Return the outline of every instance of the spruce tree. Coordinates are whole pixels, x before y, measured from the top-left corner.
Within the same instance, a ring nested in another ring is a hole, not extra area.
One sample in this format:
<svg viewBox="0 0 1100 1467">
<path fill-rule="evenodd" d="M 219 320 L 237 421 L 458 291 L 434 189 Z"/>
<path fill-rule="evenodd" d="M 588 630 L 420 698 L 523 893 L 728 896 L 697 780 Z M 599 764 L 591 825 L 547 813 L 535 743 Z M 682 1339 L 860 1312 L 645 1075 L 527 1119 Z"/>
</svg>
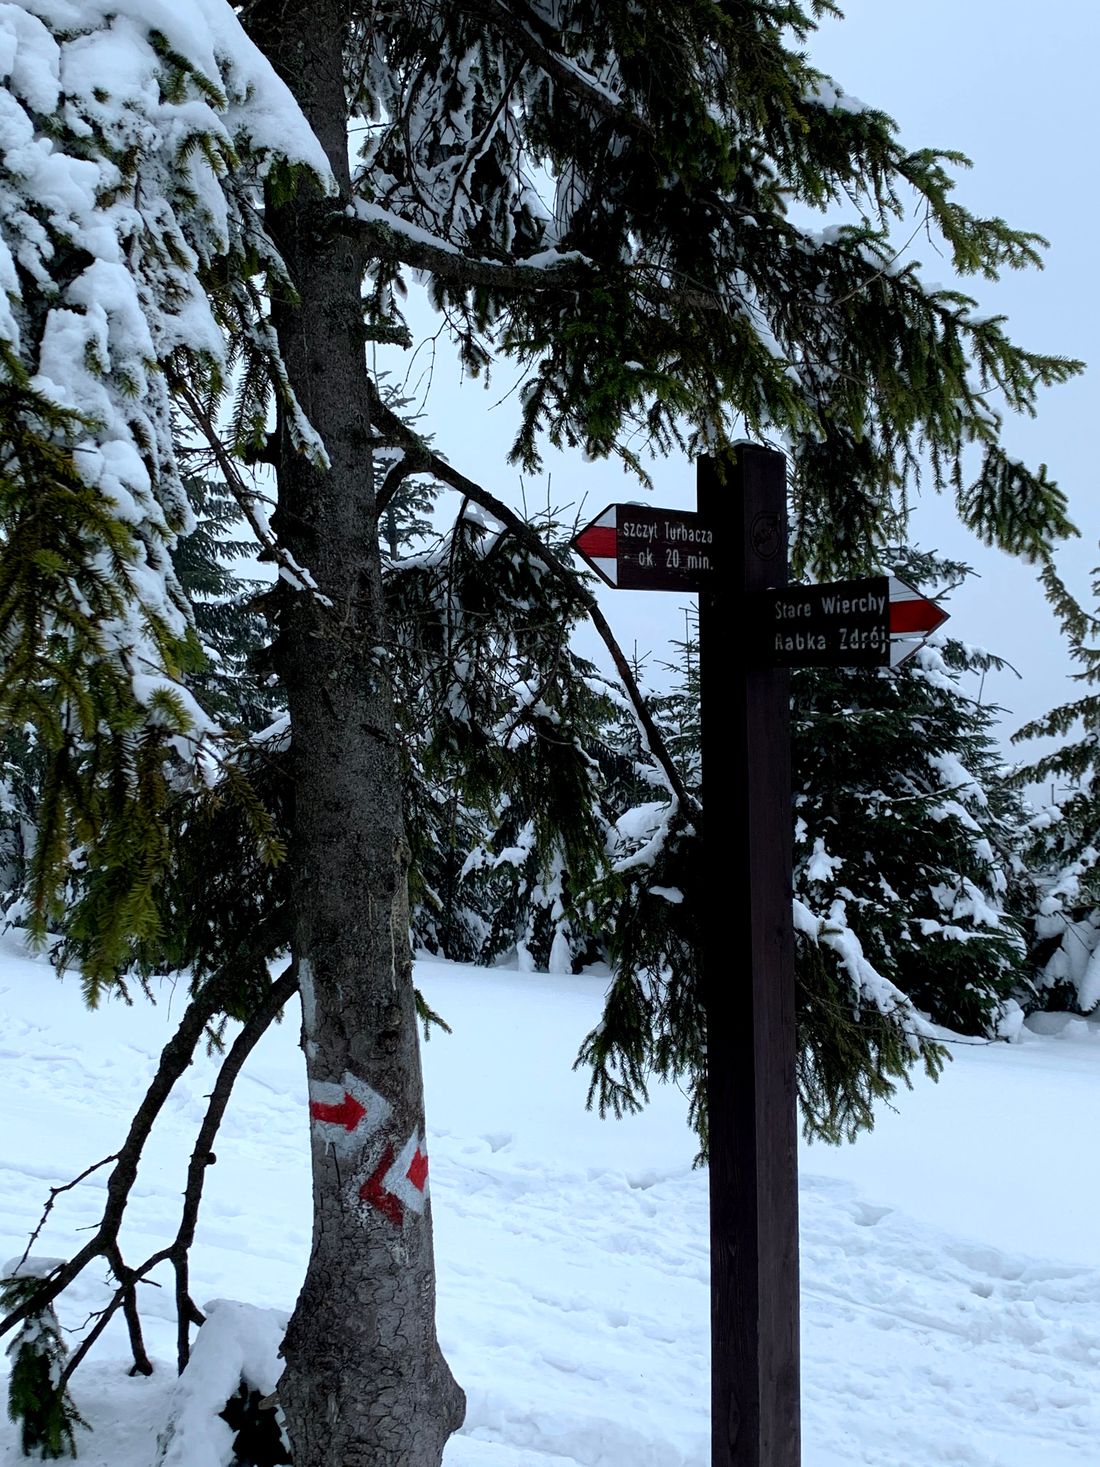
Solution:
<svg viewBox="0 0 1100 1467">
<path fill-rule="evenodd" d="M 8 1411 L 11 1420 L 19 1424 L 22 1455 L 47 1460 L 77 1456 L 74 1428 L 86 1425 L 72 1401 L 63 1373 L 68 1353 L 55 1310 L 50 1302 L 38 1303 L 42 1280 L 57 1264 L 58 1260 L 31 1258 L 9 1264 L 0 1280 L 0 1304 L 6 1309 L 25 1303 L 30 1309 L 6 1350 L 12 1362 L 8 1388 Z"/>
<path fill-rule="evenodd" d="M 1054 750 L 1020 769 L 1017 782 L 1052 785 L 1051 802 L 1032 819 L 1027 855 L 1036 883 L 1032 934 L 1032 958 L 1035 968 L 1036 1006 L 1090 1013 L 1100 1005 L 1100 809 L 1100 694 L 1094 690 L 1100 682 L 1099 619 L 1082 608 L 1048 558 L 1042 571 L 1046 592 L 1068 642 L 1070 654 L 1081 669 L 1074 675 L 1087 691 L 1023 727 L 1013 737 L 1017 742 L 1039 737 L 1059 740 Z M 1093 595 L 1100 600 L 1100 571 L 1093 571 Z"/>
<path fill-rule="evenodd" d="M 533 468 L 546 442 L 574 444 L 643 472 L 641 454 L 682 444 L 719 453 L 745 432 L 782 442 L 790 457 L 803 563 L 860 565 L 898 537 L 906 488 L 927 455 L 926 478 L 954 493 L 962 518 L 1012 551 L 1038 555 L 1068 524 L 1057 487 L 1004 454 L 999 411 L 1031 411 L 1040 386 L 1066 379 L 1076 364 L 1021 348 L 961 290 L 927 286 L 916 263 L 899 261 L 889 230 L 914 202 L 957 274 L 986 276 L 1039 262 L 1040 238 L 968 212 L 951 195 L 958 155 L 903 146 L 885 113 L 856 104 L 811 65 L 806 49 L 829 2 L 648 5 L 579 0 L 550 15 L 518 3 L 367 6 L 356 0 L 205 0 L 181 14 L 137 0 L 32 1 L 0 11 L 8 148 L 0 165 L 0 420 L 0 710 L 6 727 L 34 726 L 45 769 L 28 887 L 30 924 L 40 935 L 60 910 L 77 854 L 86 866 L 68 928 L 78 936 L 91 997 L 120 973 L 137 945 L 163 941 L 177 831 L 193 831 L 182 797 L 238 832 L 223 848 L 227 894 L 231 854 L 260 891 L 284 881 L 278 918 L 252 940 L 252 971 L 289 942 L 301 977 L 313 1114 L 315 1237 L 307 1279 L 287 1337 L 281 1395 L 298 1467 L 436 1467 L 463 1402 L 437 1347 L 416 1007 L 407 942 L 409 854 L 392 659 L 402 634 L 388 622 L 378 538 L 384 498 L 429 457 L 442 483 L 461 477 L 416 443 L 378 481 L 372 451 L 392 445 L 363 346 L 408 335 L 398 305 L 407 274 L 420 271 L 471 375 L 506 357 L 521 368 L 514 456 Z M 194 613 L 171 565 L 171 543 L 191 522 L 175 446 L 180 423 L 204 441 L 280 580 L 267 610 L 290 729 L 270 781 L 284 803 L 271 810 L 254 776 L 274 751 L 220 727 L 190 687 L 201 666 Z M 652 749 L 674 795 L 616 828 L 615 869 L 604 894 L 624 983 L 638 982 L 672 946 L 683 956 L 661 994 L 672 1026 L 657 1032 L 656 1064 L 675 1067 L 698 1042 L 699 1011 L 690 970 L 690 800 Z M 379 1122 L 335 1157 L 323 1110 L 348 1076 L 380 1097 Z M 400 1225 L 366 1199 L 386 1148 L 412 1155 Z M 239 468 L 246 458 L 274 470 L 274 515 Z M 829 210 L 854 204 L 859 222 L 832 229 Z M 965 482 L 963 452 L 981 448 L 977 479 Z M 658 910 L 666 936 L 632 920 Z M 629 872 L 652 871 L 645 893 Z"/>
<path fill-rule="evenodd" d="M 792 675 L 792 746 L 794 877 L 801 1109 L 806 1134 L 836 1141 L 873 1124 L 873 1101 L 890 1096 L 917 1063 L 937 1075 L 946 1056 L 937 1026 L 966 1034 L 993 1036 L 1027 990 L 1028 974 L 1023 930 L 1028 891 L 1020 854 L 1026 812 L 998 752 L 993 730 L 997 711 L 967 693 L 962 680 L 999 665 L 997 658 L 942 635 L 898 670 L 798 669 Z M 679 645 L 676 685 L 653 700 L 668 746 L 675 748 L 689 788 L 699 790 L 699 649 L 690 629 Z M 963 578 L 968 568 L 935 556 L 893 553 L 893 569 L 930 589 Z M 605 1025 L 589 1055 L 603 1065 L 613 1057 L 615 1030 Z M 658 1006 L 644 1017 L 658 1032 L 666 1020 Z"/>
<path fill-rule="evenodd" d="M 891 1093 L 918 1061 L 936 1075 L 946 1056 L 941 1029 L 991 1038 L 1009 1030 L 1029 983 L 1024 928 L 1028 888 L 1020 853 L 1025 815 L 993 736 L 998 709 L 978 702 L 962 681 L 999 664 L 996 658 L 941 634 L 895 671 L 802 670 L 793 676 L 792 756 L 794 769 L 796 957 L 800 1004 L 800 1078 L 806 1129 L 835 1141 L 873 1123 L 873 1101 Z"/>
</svg>

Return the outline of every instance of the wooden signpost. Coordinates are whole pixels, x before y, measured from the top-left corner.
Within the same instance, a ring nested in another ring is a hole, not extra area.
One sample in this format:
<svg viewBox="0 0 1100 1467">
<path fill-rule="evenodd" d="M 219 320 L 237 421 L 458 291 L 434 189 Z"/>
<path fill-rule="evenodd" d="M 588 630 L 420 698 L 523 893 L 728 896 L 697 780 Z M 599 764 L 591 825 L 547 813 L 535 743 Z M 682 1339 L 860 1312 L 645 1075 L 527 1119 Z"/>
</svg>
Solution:
<svg viewBox="0 0 1100 1467">
<path fill-rule="evenodd" d="M 796 666 L 897 667 L 947 617 L 940 607 L 893 576 L 794 588 L 788 585 L 785 459 L 772 450 L 742 443 L 722 473 L 710 458 L 697 461 L 697 514 L 626 504 L 611 505 L 573 539 L 573 547 L 614 588 L 698 592 L 705 870 L 714 886 L 702 901 L 701 978 L 706 1011 L 710 1177 L 712 1467 L 800 1467 L 800 1425 L 796 1042 L 792 912 L 792 830 L 788 668 Z"/>
</svg>

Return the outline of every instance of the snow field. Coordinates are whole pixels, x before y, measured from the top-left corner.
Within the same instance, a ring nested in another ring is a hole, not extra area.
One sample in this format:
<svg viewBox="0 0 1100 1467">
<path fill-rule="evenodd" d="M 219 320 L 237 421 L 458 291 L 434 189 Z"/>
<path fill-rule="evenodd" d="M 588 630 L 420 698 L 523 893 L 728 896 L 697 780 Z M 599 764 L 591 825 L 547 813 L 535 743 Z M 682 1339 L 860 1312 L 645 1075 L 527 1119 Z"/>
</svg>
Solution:
<svg viewBox="0 0 1100 1467">
<path fill-rule="evenodd" d="M 466 1427 L 448 1446 L 445 1467 L 706 1467 L 708 1457 L 706 1173 L 694 1170 L 683 1096 L 665 1086 L 642 1116 L 608 1123 L 584 1112 L 585 1076 L 570 1071 L 577 1045 L 598 1014 L 602 980 L 480 970 L 424 961 L 417 981 L 456 1033 L 436 1035 L 424 1050 L 442 1345 L 469 1398 Z M 939 1087 L 922 1082 L 855 1148 L 804 1151 L 802 1189 L 804 1467 L 1096 1467 L 1100 1462 L 1100 1248 L 1094 1226 L 1099 1185 L 1089 1118 L 1100 1098 L 1100 1026 L 1080 1022 L 1011 1047 L 961 1048 Z M 184 999 L 84 1012 L 75 979 L 61 983 L 7 938 L 0 953 L 0 1110 L 8 1120 L 0 1142 L 0 1259 L 20 1255 L 49 1189 L 116 1149 Z M 210 1171 L 193 1262 L 195 1296 L 289 1310 L 306 1260 L 310 1223 L 305 1085 L 294 1014 L 259 1046 L 237 1086 Z M 126 1377 L 125 1338 L 114 1325 L 75 1378 L 76 1404 L 95 1429 L 78 1437 L 86 1467 L 151 1467 L 173 1393 L 174 1322 L 170 1288 L 147 1286 L 142 1297 L 149 1349 L 163 1367 L 151 1381 Z M 131 1205 L 123 1252 L 135 1264 L 175 1232 L 185 1165 L 214 1069 L 203 1055 L 154 1132 Z M 59 1197 L 35 1252 L 59 1255 L 76 1249 L 100 1215 L 107 1168 Z M 82 1282 L 61 1311 L 72 1328 L 109 1297 L 101 1278 Z M 22 1463 L 14 1427 L 0 1425 L 0 1467 Z"/>
</svg>

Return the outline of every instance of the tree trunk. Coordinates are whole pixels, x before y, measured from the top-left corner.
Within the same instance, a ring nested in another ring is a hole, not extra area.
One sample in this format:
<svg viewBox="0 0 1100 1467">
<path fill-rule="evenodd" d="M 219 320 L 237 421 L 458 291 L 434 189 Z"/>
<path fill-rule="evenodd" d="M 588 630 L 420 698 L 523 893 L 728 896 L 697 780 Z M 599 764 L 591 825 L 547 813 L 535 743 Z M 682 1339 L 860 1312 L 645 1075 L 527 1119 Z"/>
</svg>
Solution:
<svg viewBox="0 0 1100 1467">
<path fill-rule="evenodd" d="M 276 648 L 291 715 L 294 790 L 290 862 L 310 1092 L 314 1203 L 313 1244 L 307 1275 L 284 1345 L 286 1367 L 279 1389 L 297 1467 L 438 1467 L 446 1439 L 462 1422 L 465 1401 L 438 1349 L 422 1084 L 408 930 L 407 864 L 395 727 L 385 655 L 386 638 L 371 460 L 360 288 L 366 260 L 356 245 L 324 229 L 324 220 L 344 203 L 304 191 L 269 211 L 270 227 L 301 297 L 298 304 L 275 300 L 272 312 L 292 387 L 329 453 L 330 471 L 319 471 L 293 452 L 284 424 L 279 427 L 277 534 L 330 604 L 300 589 L 286 589 Z M 310 4 L 255 0 L 245 15 L 253 35 L 293 90 L 325 149 L 345 199 L 349 186 L 342 46 L 344 13 L 338 0 Z"/>
</svg>

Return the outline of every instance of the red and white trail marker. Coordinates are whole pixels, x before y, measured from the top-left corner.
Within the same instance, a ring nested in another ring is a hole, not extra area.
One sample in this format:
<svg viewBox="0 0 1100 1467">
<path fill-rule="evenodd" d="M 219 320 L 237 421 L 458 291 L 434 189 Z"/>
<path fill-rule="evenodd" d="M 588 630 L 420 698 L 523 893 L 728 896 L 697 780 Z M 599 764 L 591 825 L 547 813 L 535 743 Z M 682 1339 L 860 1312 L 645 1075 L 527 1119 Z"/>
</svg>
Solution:
<svg viewBox="0 0 1100 1467">
<path fill-rule="evenodd" d="M 939 628 L 948 618 L 948 614 L 936 603 L 896 576 L 889 576 L 889 629 L 891 648 L 891 666 L 896 667 L 917 651 L 931 633 Z"/>
<path fill-rule="evenodd" d="M 401 1226 L 406 1209 L 418 1214 L 423 1213 L 428 1193 L 428 1157 L 417 1130 L 397 1153 L 392 1143 L 387 1143 L 376 1164 L 358 1188 L 358 1197 L 396 1226 Z"/>
<path fill-rule="evenodd" d="M 713 579 L 717 568 L 714 530 L 697 513 L 626 503 L 610 505 L 571 540 L 572 547 L 607 584 L 617 589 L 654 590 L 689 592 L 705 588 Z"/>
<path fill-rule="evenodd" d="M 610 505 L 571 540 L 572 546 L 596 573 L 610 585 L 617 585 L 618 575 L 618 541 L 616 525 L 618 505 Z"/>
<path fill-rule="evenodd" d="M 326 1142 L 339 1151 L 352 1152 L 361 1150 L 366 1140 L 384 1124 L 392 1112 L 392 1106 L 365 1082 L 349 1072 L 345 1072 L 342 1083 L 313 1081 L 310 1085 L 309 1111 L 312 1122 Z"/>
</svg>

